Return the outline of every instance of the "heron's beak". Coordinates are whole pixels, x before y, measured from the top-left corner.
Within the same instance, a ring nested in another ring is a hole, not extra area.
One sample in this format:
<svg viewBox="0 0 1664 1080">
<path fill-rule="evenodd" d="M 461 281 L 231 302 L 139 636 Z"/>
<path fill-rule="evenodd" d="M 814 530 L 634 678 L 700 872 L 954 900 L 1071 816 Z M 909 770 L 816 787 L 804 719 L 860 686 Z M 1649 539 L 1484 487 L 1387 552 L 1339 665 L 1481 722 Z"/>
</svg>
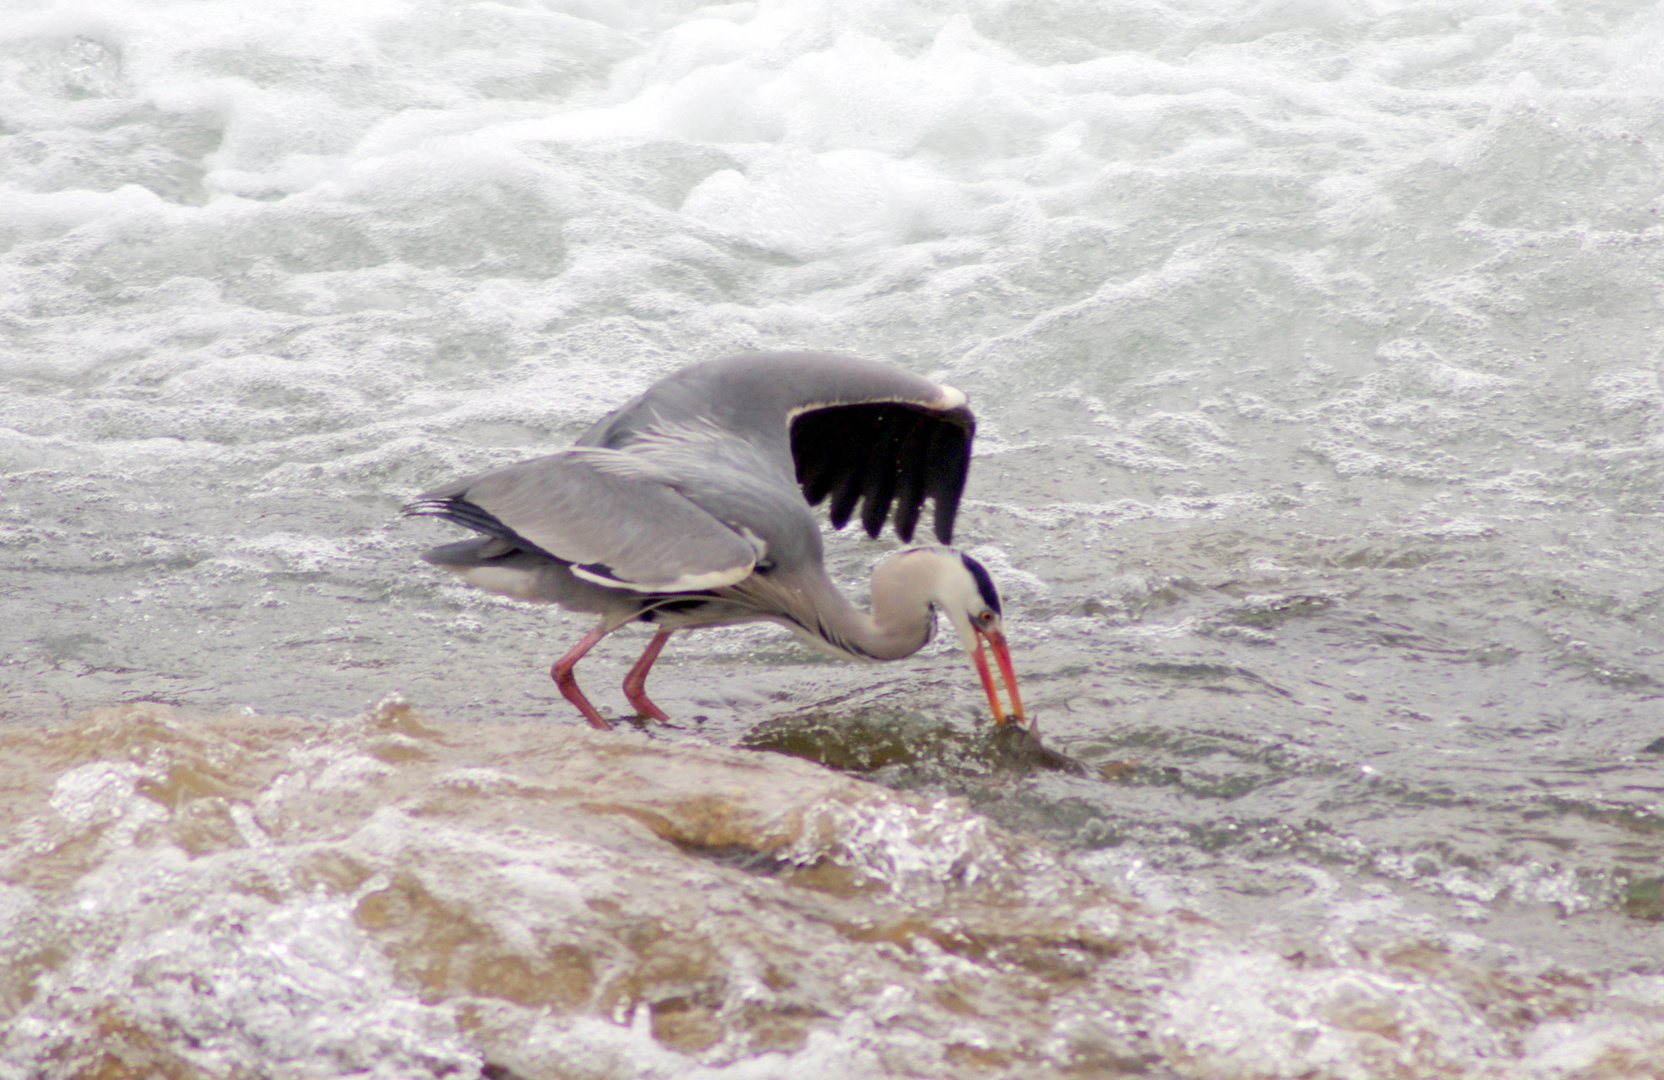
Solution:
<svg viewBox="0 0 1664 1080">
<path fill-rule="evenodd" d="M 1010 723 L 1022 724 L 1026 720 L 1019 693 L 1014 669 L 1003 633 L 997 628 L 984 629 L 973 625 L 976 643 L 973 659 L 991 705 L 996 724 L 1002 725 Z M 992 651 L 1011 701 L 1011 715 L 1007 715 L 996 687 L 983 645 L 985 638 Z"/>
</svg>

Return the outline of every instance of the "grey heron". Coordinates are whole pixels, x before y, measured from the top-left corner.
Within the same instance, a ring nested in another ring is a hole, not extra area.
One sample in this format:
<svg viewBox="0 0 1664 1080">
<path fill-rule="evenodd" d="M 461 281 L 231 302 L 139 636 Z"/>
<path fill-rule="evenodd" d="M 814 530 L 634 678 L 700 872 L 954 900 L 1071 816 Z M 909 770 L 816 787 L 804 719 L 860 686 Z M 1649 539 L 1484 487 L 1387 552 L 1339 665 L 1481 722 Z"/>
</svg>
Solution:
<svg viewBox="0 0 1664 1080">
<path fill-rule="evenodd" d="M 967 474 L 975 422 L 964 393 L 883 363 L 821 353 L 758 353 L 694 365 L 675 372 L 598 422 L 569 449 L 450 482 L 416 497 L 404 513 L 443 518 L 483 535 L 429 550 L 422 558 L 489 592 L 598 615 L 598 621 L 550 671 L 561 693 L 598 729 L 611 726 L 578 688 L 573 667 L 604 637 L 632 621 L 648 622 L 658 629 L 623 681 L 624 696 L 642 717 L 669 719 L 644 691 L 648 672 L 674 631 L 765 620 L 785 625 L 809 644 L 845 657 L 885 661 L 912 655 L 933 638 L 937 609 L 947 616 L 974 662 L 998 727 L 1027 731 L 996 589 L 984 566 L 946 545 L 909 547 L 884 558 L 871 574 L 871 612 L 859 610 L 837 590 L 824 568 L 822 537 L 810 509 L 830 497 L 830 522 L 841 530 L 861 503 L 860 524 L 875 539 L 888 521 L 900 541 L 910 544 L 925 499 L 933 501 L 933 533 L 948 545 Z M 1003 705 L 982 643 L 986 642 L 1010 697 L 1010 713 Z"/>
</svg>

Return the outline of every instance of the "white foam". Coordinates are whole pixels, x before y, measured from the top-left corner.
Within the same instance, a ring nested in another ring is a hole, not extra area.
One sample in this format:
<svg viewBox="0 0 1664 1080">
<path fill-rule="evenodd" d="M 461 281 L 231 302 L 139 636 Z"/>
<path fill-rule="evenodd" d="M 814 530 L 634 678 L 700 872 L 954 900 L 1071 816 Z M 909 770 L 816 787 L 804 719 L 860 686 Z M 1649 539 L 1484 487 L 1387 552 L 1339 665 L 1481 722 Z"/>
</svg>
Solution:
<svg viewBox="0 0 1664 1080">
<path fill-rule="evenodd" d="M 402 498 L 445 479 L 552 450 L 682 363 L 750 349 L 822 347 L 895 360 L 966 389 L 982 421 L 962 530 L 1015 605 L 1040 611 L 1023 635 L 1038 687 L 1062 703 L 1089 689 L 1105 708 L 1060 723 L 1111 729 L 1138 708 L 1169 721 L 1185 708 L 1099 695 L 1108 644 L 1315 671 L 1329 661 L 1292 634 L 1224 625 L 1200 607 L 1220 588 L 1343 597 L 1363 610 L 1384 590 L 1455 639 L 1437 663 L 1370 667 L 1369 701 L 1323 713 L 1347 761 L 1396 738 L 1382 717 L 1473 715 L 1489 741 L 1438 747 L 1482 762 L 1488 775 L 1538 778 L 1538 737 L 1487 726 L 1477 707 L 1432 708 L 1455 683 L 1467 642 L 1520 632 L 1651 662 L 1632 636 L 1658 585 L 1660 192 L 1652 139 L 1664 94 L 1664 13 L 1478 0 L 1448 6 L 1343 2 L 465 4 L 46 0 L 0 19 L 0 528 L 8 556 L 5 654 L 26 657 L 28 698 L 59 712 L 87 702 L 163 693 L 308 711 L 376 695 L 395 677 L 457 707 L 544 709 L 548 690 L 503 679 L 500 655 L 547 650 L 545 613 L 520 614 L 411 565 L 439 525 L 389 525 Z M 252 941 L 208 1022 L 224 1072 L 260 1037 L 304 1059 L 394 1072 L 431 1050 L 433 1062 L 473 1065 L 453 1043 L 454 1023 L 377 965 L 335 901 L 297 900 L 285 910 L 193 878 L 179 853 L 112 871 L 82 897 L 108 911 L 147 887 L 143 870 L 213 899 L 164 942 L 163 974 L 183 970 L 184 934 L 218 948 L 210 917 L 245 919 Z M 1349 1001 L 1391 1001 L 1404 984 L 1375 971 L 1309 977 L 1265 950 L 1212 954 L 1173 997 L 1174 1045 L 1234 1069 L 1367 1069 L 1331 1023 Z M 550 1054 L 618 1075 L 788 1076 L 883 1072 L 867 1041 L 906 1002 L 883 1000 L 800 1050 L 711 1065 L 658 1045 L 646 1007 L 619 1023 L 546 1019 L 528 1037 Z M 842 861 L 892 894 L 1011 869 L 952 805 L 827 820 L 838 839 L 797 854 Z M 1592 679 L 1558 643 L 1488 674 L 1491 699 L 1523 732 L 1541 718 L 1564 736 L 1565 754 L 1644 746 L 1640 695 Z M 1589 918 L 1611 903 L 1593 881 L 1557 862 L 1419 872 L 1413 858 L 1382 857 L 1375 869 L 1488 921 L 1510 903 Z M 65 776 L 29 843 L 61 828 L 120 853 L 158 814 L 150 762 L 90 766 Z M 227 812 L 252 847 L 290 798 L 365 798 L 391 766 L 370 754 L 296 761 L 249 809 Z M 1578 1069 L 1636 1035 L 1604 1020 L 1566 1019 L 1531 1042 L 1527 1070 Z M 387 1063 L 348 1058 L 333 1036 L 284 1033 L 260 980 L 283 986 L 302 1028 L 336 1011 L 387 1035 Z M 1471 1020 L 1419 987 L 1379 1014 L 1447 1033 L 1485 1061 Z M 1385 536 L 1444 556 L 1440 577 L 1394 565 L 1385 586 L 1350 556 Z M 782 640 L 777 627 L 687 637 L 702 660 L 739 664 Z M 491 851 L 527 897 L 562 902 L 558 884 L 511 844 Z M 746 717 L 777 706 L 749 679 L 687 692 Z M 1122 875 L 1165 907 L 1196 898 L 1140 869 Z M 273 679 L 250 681 L 251 648 L 328 642 L 288 650 Z M 234 634 L 247 648 L 203 649 L 222 613 L 255 609 Z M 1062 611 L 1083 595 L 1124 595 L 1114 622 Z M 423 838 L 409 817 L 387 817 L 360 840 L 371 854 L 394 835 Z M 1381 655 L 1398 647 L 1343 619 L 1320 628 Z M 431 645 L 487 638 L 434 673 Z M 1491 553 L 1507 571 L 1463 578 L 1457 559 Z M 496 790 L 489 770 L 453 776 L 447 791 Z M 1602 740 L 1577 739 L 1569 717 L 1602 714 Z M 818 701 L 832 678 L 808 668 L 802 697 Z"/>
</svg>

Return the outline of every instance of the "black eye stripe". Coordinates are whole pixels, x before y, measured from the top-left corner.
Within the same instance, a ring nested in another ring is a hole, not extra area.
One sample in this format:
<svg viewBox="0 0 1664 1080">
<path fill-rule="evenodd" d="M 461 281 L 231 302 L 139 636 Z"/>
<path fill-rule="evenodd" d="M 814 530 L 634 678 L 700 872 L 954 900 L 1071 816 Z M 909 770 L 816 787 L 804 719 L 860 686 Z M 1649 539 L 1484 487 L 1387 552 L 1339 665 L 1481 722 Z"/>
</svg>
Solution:
<svg viewBox="0 0 1664 1080">
<path fill-rule="evenodd" d="M 963 562 L 976 584 L 979 594 L 990 609 L 997 615 L 1001 612 L 1000 600 L 991 578 L 987 571 L 979 562 L 967 555 L 960 553 Z"/>
</svg>

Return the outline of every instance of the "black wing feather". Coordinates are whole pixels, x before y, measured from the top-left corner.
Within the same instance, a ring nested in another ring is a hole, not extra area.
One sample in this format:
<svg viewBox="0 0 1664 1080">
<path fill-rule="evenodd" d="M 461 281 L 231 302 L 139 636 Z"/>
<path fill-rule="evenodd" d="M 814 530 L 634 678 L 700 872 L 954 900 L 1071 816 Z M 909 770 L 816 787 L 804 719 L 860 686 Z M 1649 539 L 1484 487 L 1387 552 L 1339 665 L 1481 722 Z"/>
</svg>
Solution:
<svg viewBox="0 0 1664 1080">
<path fill-rule="evenodd" d="M 897 477 L 897 452 L 904 433 L 904 425 L 897 418 L 885 417 L 868 458 L 871 481 L 864 498 L 862 517 L 862 526 L 869 536 L 877 538 L 888 516 L 895 492 Z"/>
<path fill-rule="evenodd" d="M 942 426 L 937 431 L 932 443 L 927 467 L 929 471 L 927 487 L 934 499 L 933 529 L 938 536 L 950 535 L 968 473 L 971 451 L 969 434 L 962 429 Z"/>
<path fill-rule="evenodd" d="M 842 475 L 842 466 L 847 464 L 846 460 L 830 455 L 810 456 L 796 455 L 798 480 L 810 505 L 816 505 L 828 495 Z M 794 437 L 794 454 L 796 454 L 796 442 Z"/>
<path fill-rule="evenodd" d="M 552 558 L 551 554 L 535 543 L 526 539 L 488 511 L 460 496 L 421 498 L 403 507 L 405 516 L 435 516 L 505 542 L 526 551 Z"/>
<path fill-rule="evenodd" d="M 865 492 L 866 467 L 868 463 L 862 453 L 858 449 L 848 457 L 848 463 L 832 493 L 830 508 L 830 519 L 835 529 L 842 529 L 847 523 L 857 502 Z"/>
<path fill-rule="evenodd" d="M 903 542 L 911 542 L 914 534 L 925 495 L 928 457 L 934 428 L 929 424 L 913 424 L 898 452 L 898 487 L 895 499 L 894 527 L 897 535 Z"/>
<path fill-rule="evenodd" d="M 901 401 L 832 406 L 802 413 L 791 424 L 791 447 L 799 483 L 809 504 L 815 506 L 831 494 L 830 520 L 835 529 L 847 525 L 858 502 L 864 502 L 861 520 L 866 532 L 876 537 L 889 518 L 899 538 L 910 543 L 925 499 L 934 500 L 933 529 L 940 542 L 951 543 L 954 521 L 965 482 L 975 424 L 968 408 L 938 410 Z"/>
</svg>

